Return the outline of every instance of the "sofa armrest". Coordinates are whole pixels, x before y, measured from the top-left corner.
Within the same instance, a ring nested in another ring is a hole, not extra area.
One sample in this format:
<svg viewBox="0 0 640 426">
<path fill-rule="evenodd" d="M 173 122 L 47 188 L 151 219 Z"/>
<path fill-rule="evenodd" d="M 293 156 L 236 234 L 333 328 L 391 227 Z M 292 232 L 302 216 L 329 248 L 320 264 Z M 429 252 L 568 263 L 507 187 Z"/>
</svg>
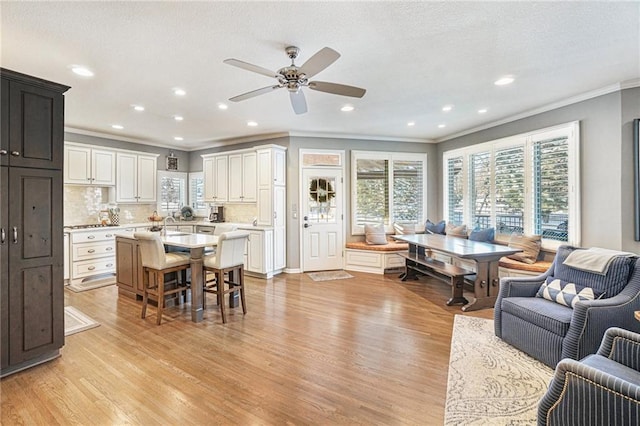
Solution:
<svg viewBox="0 0 640 426">
<path fill-rule="evenodd" d="M 608 358 L 616 362 L 640 372 L 640 334 L 616 327 L 607 329 L 597 354 Z"/>
<path fill-rule="evenodd" d="M 637 420 L 640 413 L 640 408 L 638 404 L 640 396 L 640 385 L 623 380 L 607 372 L 589 366 L 579 361 L 568 359 L 562 359 L 556 366 L 554 376 L 547 391 L 540 401 L 538 408 L 538 426 L 544 426 L 566 424 L 567 419 L 572 424 L 586 424 L 590 422 L 596 424 L 633 424 L 629 418 L 621 423 L 621 416 L 629 416 Z"/>
<path fill-rule="evenodd" d="M 640 332 L 640 323 L 634 317 L 634 311 L 640 309 L 640 294 L 636 294 L 631 298 L 626 291 L 611 298 L 578 302 L 574 308 L 571 324 L 563 342 L 562 357 L 567 358 L 580 359 L 590 354 L 596 353 L 602 342 L 606 330 L 612 327 L 617 327 L 636 332 Z"/>
<path fill-rule="evenodd" d="M 499 296 L 500 298 L 513 297 L 534 297 L 542 284 L 546 278 L 546 274 L 534 277 L 508 277 L 500 279 L 500 291 Z"/>
</svg>

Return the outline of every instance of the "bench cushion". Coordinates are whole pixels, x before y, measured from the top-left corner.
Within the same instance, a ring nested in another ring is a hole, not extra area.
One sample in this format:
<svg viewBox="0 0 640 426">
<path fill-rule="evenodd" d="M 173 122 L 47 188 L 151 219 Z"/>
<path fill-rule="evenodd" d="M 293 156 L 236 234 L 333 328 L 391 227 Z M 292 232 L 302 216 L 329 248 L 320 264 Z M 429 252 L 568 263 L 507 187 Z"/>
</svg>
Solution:
<svg viewBox="0 0 640 426">
<path fill-rule="evenodd" d="M 506 257 L 502 257 L 499 261 L 499 266 L 504 268 L 523 271 L 543 273 L 547 271 L 552 265 L 552 261 L 545 261 L 539 260 L 532 264 L 528 264 L 523 262 Z"/>
<path fill-rule="evenodd" d="M 345 245 L 347 249 L 352 249 L 374 251 L 397 251 L 408 250 L 408 243 L 390 242 L 384 245 L 370 245 L 365 242 L 350 242 Z"/>
</svg>

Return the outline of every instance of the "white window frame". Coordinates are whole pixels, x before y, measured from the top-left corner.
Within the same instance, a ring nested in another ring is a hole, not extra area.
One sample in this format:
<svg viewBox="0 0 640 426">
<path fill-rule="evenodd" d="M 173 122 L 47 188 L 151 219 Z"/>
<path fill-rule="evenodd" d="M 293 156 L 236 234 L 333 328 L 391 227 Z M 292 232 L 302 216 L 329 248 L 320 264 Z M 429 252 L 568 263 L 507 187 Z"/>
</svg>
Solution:
<svg viewBox="0 0 640 426">
<path fill-rule="evenodd" d="M 471 155 L 475 153 L 491 151 L 492 161 L 492 186 L 494 182 L 494 159 L 495 152 L 501 149 L 517 145 L 525 145 L 525 177 L 530 175 L 532 164 L 532 147 L 535 142 L 559 136 L 568 136 L 568 207 L 569 221 L 567 242 L 547 239 L 542 240 L 543 249 L 556 250 L 560 245 L 567 244 L 579 246 L 581 242 L 580 180 L 580 163 L 579 159 L 580 143 L 579 121 L 567 123 L 534 131 L 444 152 L 442 157 L 443 195 L 443 217 L 448 218 L 449 203 L 448 172 L 447 164 L 449 159 L 462 157 L 463 169 L 463 223 L 470 225 L 472 214 L 470 202 L 471 196 L 468 177 Z M 524 234 L 532 235 L 534 226 L 533 197 L 532 181 L 525 179 L 524 228 Z M 495 199 L 491 199 L 492 217 L 495 217 Z M 501 242 L 508 242 L 504 238 L 497 235 L 496 239 Z"/>
<path fill-rule="evenodd" d="M 203 186 L 204 184 L 204 172 L 192 172 L 188 174 L 188 205 L 192 207 L 196 216 L 208 217 L 209 213 L 209 208 L 208 208 L 210 204 L 204 201 L 204 193 L 202 201 L 206 207 L 198 209 L 194 206 L 195 202 L 196 195 L 193 190 L 193 180 L 199 179 L 203 180 Z"/>
<path fill-rule="evenodd" d="M 163 177 L 169 177 L 182 179 L 185 190 L 181 195 L 180 200 L 181 206 L 187 205 L 188 197 L 188 174 L 184 172 L 164 171 L 158 171 L 157 174 L 157 207 L 156 207 L 158 214 L 162 216 L 166 216 L 171 215 L 174 211 L 168 211 L 163 208 L 162 197 L 161 183 Z"/>
<path fill-rule="evenodd" d="M 423 196 L 422 217 L 418 218 L 418 222 L 416 225 L 416 232 L 423 232 L 427 213 L 427 202 L 428 198 L 427 191 L 428 186 L 427 179 L 427 173 L 428 159 L 426 153 L 405 153 L 374 151 L 357 151 L 353 150 L 351 153 L 351 231 L 352 235 L 364 235 L 364 225 L 358 225 L 356 216 L 357 208 L 357 160 L 362 159 L 383 160 L 387 160 L 391 163 L 389 169 L 389 214 L 393 215 L 393 183 L 392 179 L 393 167 L 393 161 L 422 161 L 423 165 L 422 169 L 423 173 L 423 186 L 422 190 Z M 394 218 L 390 217 L 389 224 L 385 224 L 385 233 L 394 233 Z"/>
</svg>

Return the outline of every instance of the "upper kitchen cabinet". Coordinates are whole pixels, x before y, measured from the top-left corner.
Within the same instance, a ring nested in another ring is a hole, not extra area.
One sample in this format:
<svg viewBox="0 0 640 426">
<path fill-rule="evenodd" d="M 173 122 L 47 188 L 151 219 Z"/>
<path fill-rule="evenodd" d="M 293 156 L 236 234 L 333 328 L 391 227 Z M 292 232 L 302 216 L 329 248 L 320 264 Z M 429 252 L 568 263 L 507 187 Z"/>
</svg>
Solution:
<svg viewBox="0 0 640 426">
<path fill-rule="evenodd" d="M 66 143 L 64 151 L 64 184 L 84 185 L 113 186 L 116 182 L 116 152 L 86 145 Z"/>
<path fill-rule="evenodd" d="M 157 155 L 128 152 L 116 152 L 116 202 L 121 203 L 156 203 L 156 189 Z"/>
<path fill-rule="evenodd" d="M 255 151 L 252 152 L 240 153 L 229 155 L 229 193 L 228 202 L 251 202 L 255 203 L 257 199 L 256 182 L 257 184 L 257 155 Z"/>
<path fill-rule="evenodd" d="M 69 87 L 8 70 L 2 69 L 1 105 L 3 126 L 0 135 L 0 164 L 20 167 L 53 169 L 62 170 L 63 160 L 64 109 L 64 93 Z"/>
<path fill-rule="evenodd" d="M 219 203 L 228 201 L 228 174 L 229 172 L 228 155 L 219 155 L 215 156 L 211 155 L 203 155 L 204 194 L 204 198 L 205 202 Z"/>
</svg>

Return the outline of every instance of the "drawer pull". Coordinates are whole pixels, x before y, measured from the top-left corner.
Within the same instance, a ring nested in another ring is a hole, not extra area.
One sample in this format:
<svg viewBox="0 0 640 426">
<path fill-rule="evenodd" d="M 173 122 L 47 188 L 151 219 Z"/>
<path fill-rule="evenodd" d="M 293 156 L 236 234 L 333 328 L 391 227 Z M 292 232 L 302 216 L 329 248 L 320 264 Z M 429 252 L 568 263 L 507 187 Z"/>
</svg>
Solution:
<svg viewBox="0 0 640 426">
<path fill-rule="evenodd" d="M 113 250 L 113 247 L 105 247 L 107 248 L 104 250 L 109 251 Z"/>
<path fill-rule="evenodd" d="M 89 251 L 88 249 L 88 253 L 95 253 L 95 250 L 94 249 L 90 249 Z"/>
<path fill-rule="evenodd" d="M 95 236 L 94 235 L 91 235 L 87 236 L 87 239 L 95 239 Z"/>
<path fill-rule="evenodd" d="M 106 263 L 106 267 L 111 267 L 114 265 L 111 263 L 107 264 Z"/>
<path fill-rule="evenodd" d="M 89 266 L 87 269 L 91 271 L 95 269 L 95 266 Z"/>
<path fill-rule="evenodd" d="M 106 234 L 105 236 L 106 238 L 110 238 L 113 237 L 113 234 Z"/>
</svg>

